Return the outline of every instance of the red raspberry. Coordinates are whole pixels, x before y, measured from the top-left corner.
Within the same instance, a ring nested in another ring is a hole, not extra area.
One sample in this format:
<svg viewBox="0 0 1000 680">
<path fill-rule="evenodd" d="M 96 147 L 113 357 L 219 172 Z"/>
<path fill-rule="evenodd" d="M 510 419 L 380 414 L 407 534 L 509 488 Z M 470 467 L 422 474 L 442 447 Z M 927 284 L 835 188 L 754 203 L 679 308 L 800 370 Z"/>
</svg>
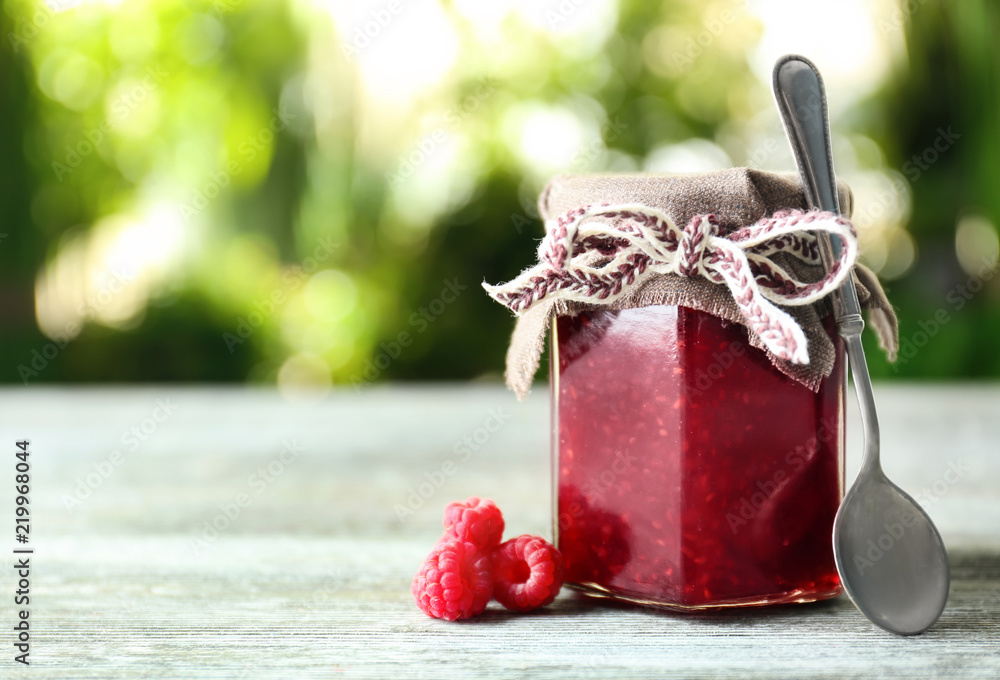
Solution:
<svg viewBox="0 0 1000 680">
<path fill-rule="evenodd" d="M 491 597 L 493 582 L 492 566 L 488 555 L 478 550 L 472 543 L 455 540 L 444 540 L 434 547 L 417 573 L 411 585 L 411 591 L 419 608 L 429 616 L 451 621 L 472 617 L 484 611 Z"/>
<path fill-rule="evenodd" d="M 523 535 L 517 538 L 509 540 L 495 549 L 492 554 L 495 579 L 493 597 L 507 609 L 524 612 L 552 603 L 563 583 L 563 561 L 560 552 L 552 545 L 540 537 Z"/>
<path fill-rule="evenodd" d="M 500 544 L 505 524 L 501 512 L 492 500 L 479 498 L 474 496 L 463 502 L 455 502 L 448 505 L 445 510 L 443 523 L 445 528 L 445 534 L 442 540 L 456 539 L 471 542 L 480 549 L 487 552 Z"/>
</svg>

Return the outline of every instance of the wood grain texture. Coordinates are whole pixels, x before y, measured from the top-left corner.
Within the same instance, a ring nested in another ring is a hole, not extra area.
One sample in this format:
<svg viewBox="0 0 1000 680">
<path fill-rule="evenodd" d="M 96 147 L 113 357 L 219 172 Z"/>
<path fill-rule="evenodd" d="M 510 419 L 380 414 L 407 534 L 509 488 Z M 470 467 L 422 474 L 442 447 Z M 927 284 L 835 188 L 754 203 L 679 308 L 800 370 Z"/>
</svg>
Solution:
<svg viewBox="0 0 1000 680">
<path fill-rule="evenodd" d="M 551 608 L 531 615 L 509 615 L 495 604 L 478 620 L 454 624 L 429 619 L 416 609 L 407 590 L 414 571 L 438 535 L 441 509 L 448 501 L 474 494 L 494 497 L 505 511 L 509 533 L 548 533 L 547 395 L 538 392 L 522 404 L 496 386 L 408 387 L 332 394 L 320 401 L 288 401 L 275 392 L 238 389 L 41 389 L 0 391 L 0 441 L 7 447 L 22 436 L 32 440 L 32 667 L 12 663 L 14 572 L 4 568 L 0 588 L 0 678 L 284 678 L 679 677 L 1000 678 L 1000 471 L 1000 388 L 964 386 L 877 386 L 887 473 L 920 497 L 940 527 L 951 552 L 954 579 L 948 609 L 933 630 L 916 638 L 898 638 L 872 627 L 844 597 L 834 602 L 712 614 L 686 615 L 594 603 L 565 591 Z M 0 459 L 0 526 L 12 526 L 13 465 Z M 856 468 L 857 435 L 851 432 L 849 477 Z M 242 493 L 249 501 L 233 519 L 225 515 Z M 455 452 L 466 436 L 477 447 L 470 456 Z M 228 526 L 206 541 L 205 522 Z M 457 468 L 433 489 L 446 460 Z M 152 418 L 158 402 L 172 412 L 158 423 Z M 490 417 L 504 421 L 494 434 L 484 428 Z M 412 494 L 431 483 L 429 499 Z M 10 557 L 12 535 L 0 544 Z M 396 515 L 410 500 L 413 514 Z"/>
</svg>

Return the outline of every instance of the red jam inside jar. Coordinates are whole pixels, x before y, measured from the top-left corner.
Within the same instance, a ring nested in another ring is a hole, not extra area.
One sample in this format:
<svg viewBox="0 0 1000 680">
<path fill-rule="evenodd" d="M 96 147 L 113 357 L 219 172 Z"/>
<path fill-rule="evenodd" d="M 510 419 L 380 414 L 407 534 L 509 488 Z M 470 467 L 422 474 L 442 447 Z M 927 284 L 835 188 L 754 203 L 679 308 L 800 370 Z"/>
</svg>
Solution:
<svg viewBox="0 0 1000 680">
<path fill-rule="evenodd" d="M 802 602 L 834 597 L 842 591 L 832 552 L 832 525 L 843 491 L 844 360 L 842 343 L 827 323 L 838 356 L 834 368 L 816 392 L 775 369 L 762 351 L 749 345 L 745 328 L 700 311 L 674 306 L 652 306 L 618 311 L 604 310 L 557 318 L 553 343 L 553 460 L 556 483 L 555 534 L 565 561 L 567 582 L 586 593 L 681 609 Z"/>
</svg>

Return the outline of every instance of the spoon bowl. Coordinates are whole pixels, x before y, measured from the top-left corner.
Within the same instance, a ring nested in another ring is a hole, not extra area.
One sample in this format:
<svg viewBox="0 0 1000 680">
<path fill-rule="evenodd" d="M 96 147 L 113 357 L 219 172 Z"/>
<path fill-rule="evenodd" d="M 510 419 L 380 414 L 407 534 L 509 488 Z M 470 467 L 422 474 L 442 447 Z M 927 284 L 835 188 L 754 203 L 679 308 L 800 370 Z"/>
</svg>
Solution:
<svg viewBox="0 0 1000 680">
<path fill-rule="evenodd" d="M 879 467 L 861 473 L 843 501 L 834 523 L 834 550 L 836 563 L 846 591 L 859 610 L 880 627 L 902 635 L 919 634 L 931 626 L 943 611 L 949 592 L 949 564 L 939 533 L 925 512 L 911 497 L 887 478 Z"/>
</svg>

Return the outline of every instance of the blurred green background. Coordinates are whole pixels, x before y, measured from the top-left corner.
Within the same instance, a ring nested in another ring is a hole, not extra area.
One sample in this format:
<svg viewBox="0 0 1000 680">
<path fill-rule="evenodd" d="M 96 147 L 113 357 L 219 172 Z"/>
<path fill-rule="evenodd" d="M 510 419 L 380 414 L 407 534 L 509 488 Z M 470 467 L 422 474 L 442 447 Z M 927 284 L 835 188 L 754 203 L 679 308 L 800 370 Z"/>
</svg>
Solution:
<svg viewBox="0 0 1000 680">
<path fill-rule="evenodd" d="M 1000 60 L 993 41 L 1000 33 L 1000 3 L 983 0 L 844 0 L 838 3 L 597 0 L 215 0 L 116 0 L 48 5 L 40 0 L 7 0 L 0 18 L 0 353 L 0 381 L 23 384 L 63 381 L 250 381 L 291 389 L 395 380 L 499 378 L 512 318 L 479 289 L 480 281 L 504 281 L 532 262 L 541 229 L 533 203 L 550 174 L 609 170 L 691 172 L 745 164 L 771 170 L 795 169 L 769 92 L 770 68 L 781 53 L 799 52 L 815 60 L 827 81 L 838 173 L 853 186 L 864 260 L 881 275 L 901 318 L 902 359 L 892 367 L 870 346 L 875 377 L 986 378 L 1000 376 L 1000 277 L 996 277 L 1000 213 Z"/>
</svg>

